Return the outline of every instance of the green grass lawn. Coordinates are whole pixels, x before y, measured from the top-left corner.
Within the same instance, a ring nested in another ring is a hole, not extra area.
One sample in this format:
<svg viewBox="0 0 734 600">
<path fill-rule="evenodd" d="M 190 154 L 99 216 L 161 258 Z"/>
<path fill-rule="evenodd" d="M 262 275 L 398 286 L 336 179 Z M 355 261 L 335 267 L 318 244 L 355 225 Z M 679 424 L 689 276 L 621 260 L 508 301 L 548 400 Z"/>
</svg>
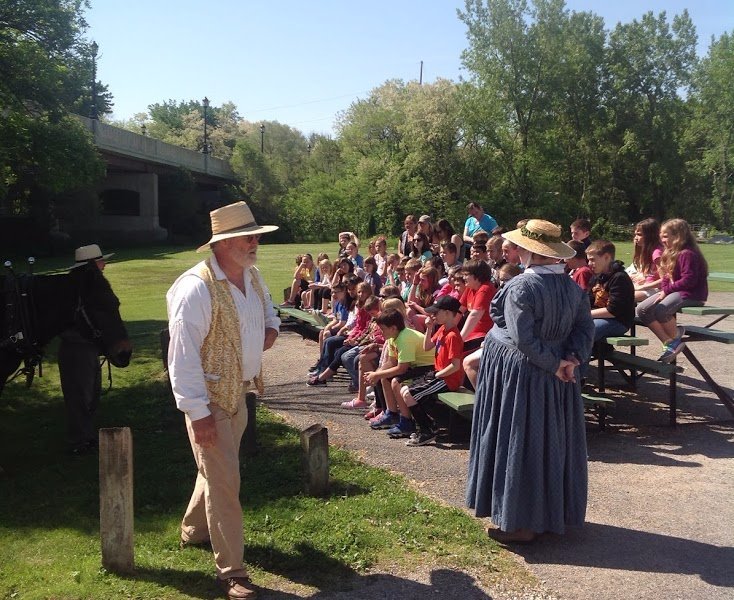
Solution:
<svg viewBox="0 0 734 600">
<path fill-rule="evenodd" d="M 40 599 L 135 598 L 213 598 L 215 593 L 212 555 L 200 549 L 178 550 L 179 524 L 193 485 L 195 470 L 181 414 L 176 410 L 160 360 L 157 332 L 165 326 L 165 292 L 177 275 L 202 257 L 189 250 L 154 248 L 120 251 L 105 272 L 122 301 L 122 310 L 136 347 L 131 367 L 114 371 L 113 388 L 104 395 L 97 424 L 101 427 L 131 426 L 134 440 L 135 532 L 136 575 L 127 577 L 116 576 L 101 569 L 98 521 L 98 464 L 95 456 L 71 457 L 65 454 L 64 414 L 55 361 L 55 343 L 48 348 L 43 375 L 29 390 L 16 381 L 8 385 L 0 398 L 0 462 L 5 472 L 0 478 L 0 598 Z M 245 555 L 256 582 L 266 587 L 310 590 L 347 588 L 358 583 L 356 577 L 371 568 L 398 568 L 408 572 L 417 564 L 469 570 L 486 582 L 499 578 L 522 579 L 527 575 L 484 535 L 481 523 L 461 511 L 445 507 L 414 492 L 403 478 L 363 465 L 348 452 L 331 449 L 331 492 L 328 498 L 315 499 L 302 494 L 299 434 L 261 406 L 258 410 L 258 455 L 244 459 L 242 494 L 245 524 Z M 288 284 L 296 246 L 263 246 L 260 263 L 274 291 Z M 68 267 L 68 260 L 38 264 L 39 270 Z"/>
<path fill-rule="evenodd" d="M 181 416 L 175 408 L 162 367 L 158 347 L 158 333 L 165 325 L 165 292 L 178 275 L 203 257 L 188 248 L 155 247 L 119 251 L 105 272 L 122 302 L 122 311 L 136 348 L 131 367 L 114 371 L 114 387 L 104 396 L 98 422 L 100 426 L 129 426 L 133 429 L 135 458 L 136 574 L 131 577 L 118 577 L 101 569 L 98 523 L 98 478 L 96 457 L 71 458 L 65 454 L 63 405 L 55 362 L 55 344 L 49 346 L 43 376 L 27 391 L 18 382 L 9 385 L 0 398 L 0 462 L 6 473 L 0 477 L 0 598 L 210 598 L 214 592 L 212 555 L 198 549 L 178 550 L 179 523 L 193 484 L 194 467 Z M 444 507 L 411 491 L 403 479 L 364 465 L 345 452 L 332 448 L 331 495 L 323 500 L 302 495 L 299 434 L 265 409 L 258 409 L 260 453 L 244 461 L 242 494 L 246 528 L 246 559 L 252 566 L 256 583 L 277 588 L 287 580 L 308 589 L 334 589 L 349 585 L 350 577 L 371 568 L 424 564 L 469 569 L 484 579 L 525 577 L 524 573 L 485 537 L 478 522 L 460 511 Z M 324 251 L 335 254 L 335 245 L 266 245 L 261 246 L 259 264 L 276 301 L 290 282 L 296 253 Z M 712 271 L 734 272 L 734 246 L 703 246 Z M 69 259 L 39 260 L 37 271 L 66 268 Z M 629 263 L 631 244 L 618 244 L 619 257 Z M 734 291 L 734 286 L 716 283 L 711 289 Z"/>
</svg>

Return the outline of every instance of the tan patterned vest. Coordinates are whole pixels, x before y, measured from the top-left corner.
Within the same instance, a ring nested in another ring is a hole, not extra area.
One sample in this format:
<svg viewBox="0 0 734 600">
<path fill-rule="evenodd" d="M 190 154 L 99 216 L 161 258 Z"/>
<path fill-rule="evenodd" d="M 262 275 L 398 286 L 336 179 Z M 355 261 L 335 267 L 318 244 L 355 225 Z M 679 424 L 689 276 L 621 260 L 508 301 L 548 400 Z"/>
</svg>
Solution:
<svg viewBox="0 0 734 600">
<path fill-rule="evenodd" d="M 239 317 L 229 287 L 228 279 L 218 280 L 212 269 L 209 258 L 200 265 L 197 275 L 205 282 L 211 298 L 212 311 L 210 328 L 201 348 L 201 357 L 209 399 L 231 415 L 237 411 L 237 406 L 243 392 L 242 365 L 242 350 Z M 264 308 L 264 293 L 254 266 L 250 271 L 253 286 Z M 255 379 L 255 384 L 259 392 L 263 393 L 262 372 Z"/>
</svg>

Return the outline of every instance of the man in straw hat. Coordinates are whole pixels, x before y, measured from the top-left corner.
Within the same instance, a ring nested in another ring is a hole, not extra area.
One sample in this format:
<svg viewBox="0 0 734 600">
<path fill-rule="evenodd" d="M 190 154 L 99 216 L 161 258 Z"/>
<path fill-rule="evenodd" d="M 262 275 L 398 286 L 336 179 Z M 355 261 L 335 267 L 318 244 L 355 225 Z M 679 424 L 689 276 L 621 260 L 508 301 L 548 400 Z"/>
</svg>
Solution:
<svg viewBox="0 0 734 600">
<path fill-rule="evenodd" d="M 196 484 L 181 526 L 181 546 L 210 544 L 214 554 L 218 580 L 229 599 L 252 598 L 256 596 L 243 561 L 244 550 L 242 510 L 240 503 L 239 446 L 248 418 L 244 395 L 252 386 L 262 390 L 260 377 L 263 351 L 270 349 L 277 338 L 280 322 L 274 311 L 268 289 L 255 265 L 260 236 L 279 227 L 257 225 L 246 202 L 237 202 L 210 212 L 213 237 L 196 252 L 211 249 L 212 256 L 191 268 L 178 278 L 167 293 L 170 340 L 168 358 L 170 379 L 178 408 L 184 413 L 190 441 L 198 469 Z"/>
<path fill-rule="evenodd" d="M 523 274 L 512 279 L 494 297 L 490 313 L 495 325 L 486 336 L 476 388 L 467 483 L 467 503 L 478 517 L 490 516 L 495 526 L 488 529 L 489 536 L 502 543 L 529 542 L 543 532 L 564 533 L 568 527 L 578 527 L 584 523 L 587 497 L 587 461 L 584 410 L 577 374 L 579 365 L 589 358 L 594 332 L 587 295 L 564 272 L 564 265 L 560 261 L 576 253 L 561 240 L 561 228 L 547 221 L 532 219 L 519 228 L 504 234 L 504 238 L 518 245 L 520 257 L 526 268 Z"/>
<path fill-rule="evenodd" d="M 98 449 L 97 431 L 94 425 L 94 419 L 101 397 L 101 367 L 99 359 L 100 349 L 97 343 L 83 336 L 81 332 L 73 327 L 62 332 L 58 353 L 58 363 L 60 379 L 66 412 L 68 447 L 70 454 L 79 456 L 94 452 Z M 90 244 L 75 249 L 75 263 L 68 268 L 75 269 L 91 262 L 102 272 L 105 268 L 106 262 L 113 254 L 103 254 L 98 244 Z"/>
</svg>

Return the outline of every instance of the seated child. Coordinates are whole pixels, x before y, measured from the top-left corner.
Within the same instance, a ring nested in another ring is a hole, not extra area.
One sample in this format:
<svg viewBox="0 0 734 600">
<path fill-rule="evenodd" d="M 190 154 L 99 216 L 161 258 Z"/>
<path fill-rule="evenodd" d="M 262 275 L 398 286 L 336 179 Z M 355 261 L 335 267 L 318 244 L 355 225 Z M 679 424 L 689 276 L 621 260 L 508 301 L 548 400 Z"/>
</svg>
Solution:
<svg viewBox="0 0 734 600">
<path fill-rule="evenodd" d="M 364 260 L 364 269 L 365 273 L 364 278 L 364 282 L 369 284 L 374 295 L 378 295 L 382 286 L 382 281 L 377 272 L 377 265 L 375 257 L 370 256 Z"/>
<path fill-rule="evenodd" d="M 376 342 L 365 347 L 361 350 L 358 360 L 359 388 L 358 395 L 355 399 L 366 403 L 367 391 L 367 384 L 364 378 L 364 374 L 384 365 L 387 361 L 389 356 L 388 347 L 384 342 L 384 337 L 378 325 L 380 343 Z M 386 408 L 385 399 L 381 386 L 376 386 L 373 391 L 374 401 L 364 418 L 372 423 Z M 381 311 L 392 309 L 399 311 L 405 318 L 406 308 L 401 298 L 398 296 L 384 299 L 381 304 Z"/>
<path fill-rule="evenodd" d="M 663 251 L 660 241 L 660 224 L 654 219 L 646 219 L 636 224 L 633 241 L 634 245 L 634 252 L 632 263 L 627 269 L 635 287 L 635 298 L 637 302 L 641 302 L 660 291 L 659 289 L 660 283 L 659 266 Z"/>
<path fill-rule="evenodd" d="M 301 294 L 301 305 L 304 310 L 311 309 L 321 309 L 325 300 L 324 296 L 324 292 L 330 289 L 333 267 L 328 257 L 319 261 L 315 279 L 314 282 L 310 283 L 307 290 Z"/>
<path fill-rule="evenodd" d="M 357 311 L 357 318 L 354 325 L 345 338 L 333 351 L 330 355 L 331 360 L 324 368 L 309 380 L 308 385 L 323 385 L 332 378 L 341 365 L 347 366 L 343 359 L 349 353 L 354 350 L 358 356 L 360 347 L 372 342 L 374 335 L 374 325 L 373 318 L 379 314 L 380 306 L 379 298 L 368 294 L 369 286 L 364 282 L 359 284 L 358 301 L 356 305 Z M 348 370 L 352 376 L 352 380 L 347 391 L 354 392 L 358 391 L 357 371 L 352 372 Z M 323 367 L 325 361 L 320 365 Z"/>
<path fill-rule="evenodd" d="M 280 305 L 282 307 L 293 307 L 300 303 L 300 293 L 307 290 L 309 285 L 314 279 L 314 263 L 311 254 L 298 255 L 301 257 L 294 272 L 293 280 L 290 293 L 289 298 Z"/>
<path fill-rule="evenodd" d="M 587 259 L 594 276 L 591 282 L 590 294 L 591 312 L 595 327 L 595 342 L 614 336 L 621 336 L 633 326 L 635 313 L 634 286 L 622 263 L 615 260 L 615 247 L 613 243 L 603 240 L 598 240 L 591 243 L 586 250 Z"/>
<path fill-rule="evenodd" d="M 491 282 L 491 269 L 485 261 L 469 260 L 463 265 L 463 273 L 466 280 L 466 288 L 460 300 L 464 311 L 468 314 L 460 332 L 467 351 L 479 348 L 487 332 L 492 328 L 493 324 L 490 314 L 490 304 L 496 292 L 496 288 Z"/>
<path fill-rule="evenodd" d="M 401 414 L 409 413 L 417 425 L 417 431 L 411 435 L 407 446 L 422 446 L 436 440 L 436 429 L 425 408 L 428 403 L 437 399 L 438 394 L 448 391 L 456 391 L 462 384 L 464 377 L 462 366 L 463 342 L 457 326 L 461 306 L 458 300 L 449 296 L 444 296 L 425 310 L 429 315 L 423 342 L 423 350 L 436 349 L 434 365 L 435 369 L 416 379 L 409 386 L 402 386 L 393 379 L 393 385 Z M 398 423 L 396 436 L 403 432 Z M 437 324 L 439 328 L 434 334 L 434 328 Z"/>
<path fill-rule="evenodd" d="M 359 335 L 347 339 L 342 349 L 335 356 L 335 362 L 339 357 L 342 364 L 350 375 L 351 383 L 348 390 L 358 392 L 358 396 L 349 401 L 342 402 L 341 406 L 347 408 L 363 408 L 367 406 L 365 397 L 366 389 L 364 382 L 360 382 L 359 371 L 360 357 L 363 352 L 376 352 L 383 347 L 384 339 L 381 330 L 375 320 L 380 313 L 381 308 L 380 299 L 376 296 L 372 296 L 365 301 L 364 309 L 370 317 L 367 328 Z M 336 366 L 330 365 L 329 369 L 333 372 L 337 370 Z"/>
<path fill-rule="evenodd" d="M 584 218 L 581 218 L 574 221 L 570 226 L 570 232 L 573 240 L 581 242 L 584 246 L 584 249 L 587 249 L 591 243 L 590 232 L 591 234 L 591 224 L 589 220 Z"/>
<path fill-rule="evenodd" d="M 387 253 L 387 242 L 384 236 L 379 236 L 375 241 L 376 252 L 374 256 L 376 263 L 378 276 L 380 277 L 383 284 L 386 282 L 387 274 L 387 269 L 389 256 Z"/>
<path fill-rule="evenodd" d="M 413 379 L 430 371 L 434 364 L 434 352 L 423 348 L 424 337 L 421 333 L 406 327 L 403 315 L 396 309 L 385 309 L 376 320 L 382 331 L 388 348 L 388 360 L 376 370 L 364 373 L 364 379 L 367 385 L 382 386 L 386 408 L 380 417 L 371 422 L 371 429 L 390 429 L 390 437 L 408 437 L 415 429 L 413 422 L 409 415 L 400 415 L 398 420 L 398 407 L 393 379 L 400 383 L 408 379 Z"/>
<path fill-rule="evenodd" d="M 573 249 L 576 253 L 573 257 L 565 260 L 567 270 L 569 275 L 584 291 L 589 291 L 591 280 L 594 274 L 588 265 L 586 250 L 582 242 L 571 240 L 567 245 Z"/>
<path fill-rule="evenodd" d="M 350 336 L 357 335 L 366 328 L 370 318 L 364 310 L 364 302 L 372 295 L 370 286 L 355 277 L 347 281 L 347 292 L 350 297 L 355 300 L 343 326 L 329 337 L 325 337 L 321 346 L 321 356 L 315 370 L 310 373 L 307 386 L 326 385 L 327 376 L 318 377 L 328 369 L 329 365 L 336 365 L 337 369 L 340 362 L 334 363 L 336 354 Z"/>
<path fill-rule="evenodd" d="M 418 331 L 423 332 L 425 328 L 425 308 L 433 304 L 434 299 L 433 295 L 438 288 L 438 271 L 434 268 L 427 265 L 415 274 L 413 284 L 407 301 L 408 311 L 407 325 Z"/>
<path fill-rule="evenodd" d="M 676 312 L 683 306 L 703 306 L 708 297 L 708 265 L 687 222 L 681 219 L 670 219 L 661 224 L 660 237 L 664 250 L 660 260 L 660 291 L 640 303 L 637 308 L 637 314 L 641 320 L 663 343 L 663 352 L 657 360 L 668 363 L 673 362 L 678 354 L 686 347 L 682 339 L 686 329 L 676 325 Z"/>
<path fill-rule="evenodd" d="M 449 268 L 446 283 L 435 292 L 434 296 L 436 300 L 444 296 L 451 296 L 460 299 L 460 295 L 455 288 L 455 284 L 457 280 L 457 276 L 460 278 L 463 284 L 464 277 L 461 264 L 458 263 Z"/>
<path fill-rule="evenodd" d="M 477 378 L 483 346 L 483 340 L 479 348 L 464 358 L 463 363 L 463 367 L 472 389 L 476 389 Z M 503 288 L 511 279 L 522 273 L 521 269 L 516 265 L 507 263 L 499 267 L 497 281 L 499 289 Z"/>
<path fill-rule="evenodd" d="M 407 302 L 415 281 L 417 281 L 416 276 L 422 267 L 422 264 L 419 260 L 410 258 L 405 264 L 403 280 L 403 284 L 401 288 L 401 296 L 404 302 Z"/>
<path fill-rule="evenodd" d="M 386 285 L 381 288 L 380 297 L 384 299 L 393 298 L 400 298 L 402 301 L 399 287 L 392 285 Z"/>
<path fill-rule="evenodd" d="M 444 270 L 447 271 L 452 267 L 460 263 L 459 259 L 457 246 L 451 242 L 441 242 L 439 257 L 443 260 L 444 266 Z"/>
<path fill-rule="evenodd" d="M 332 301 L 334 302 L 331 319 L 327 322 L 319 333 L 319 356 L 320 358 L 325 340 L 335 334 L 346 324 L 351 306 L 351 299 L 347 293 L 347 287 L 345 283 L 338 283 L 332 287 Z M 309 374 L 319 371 L 320 359 L 309 370 Z"/>
<path fill-rule="evenodd" d="M 400 262 L 400 258 L 398 254 L 393 253 L 393 254 L 388 255 L 386 263 L 385 285 L 400 286 L 401 280 L 400 270 L 399 266 Z"/>
</svg>

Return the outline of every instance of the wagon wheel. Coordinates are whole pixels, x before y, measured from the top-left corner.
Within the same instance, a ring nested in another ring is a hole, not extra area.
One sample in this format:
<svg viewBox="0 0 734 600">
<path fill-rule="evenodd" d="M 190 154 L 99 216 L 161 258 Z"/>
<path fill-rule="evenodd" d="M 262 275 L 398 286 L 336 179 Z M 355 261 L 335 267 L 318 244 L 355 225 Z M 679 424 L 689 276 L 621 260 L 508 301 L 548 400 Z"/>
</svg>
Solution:
<svg viewBox="0 0 734 600">
<path fill-rule="evenodd" d="M 34 379 L 35 373 L 35 365 L 33 360 L 24 359 L 24 365 L 23 372 L 26 378 L 26 388 L 30 388 Z"/>
<path fill-rule="evenodd" d="M 33 382 L 37 367 L 39 372 L 39 376 L 42 376 L 41 367 L 41 356 L 33 356 L 33 357 L 24 359 L 24 366 L 21 372 L 25 374 L 26 380 L 26 387 L 30 388 Z"/>
</svg>

